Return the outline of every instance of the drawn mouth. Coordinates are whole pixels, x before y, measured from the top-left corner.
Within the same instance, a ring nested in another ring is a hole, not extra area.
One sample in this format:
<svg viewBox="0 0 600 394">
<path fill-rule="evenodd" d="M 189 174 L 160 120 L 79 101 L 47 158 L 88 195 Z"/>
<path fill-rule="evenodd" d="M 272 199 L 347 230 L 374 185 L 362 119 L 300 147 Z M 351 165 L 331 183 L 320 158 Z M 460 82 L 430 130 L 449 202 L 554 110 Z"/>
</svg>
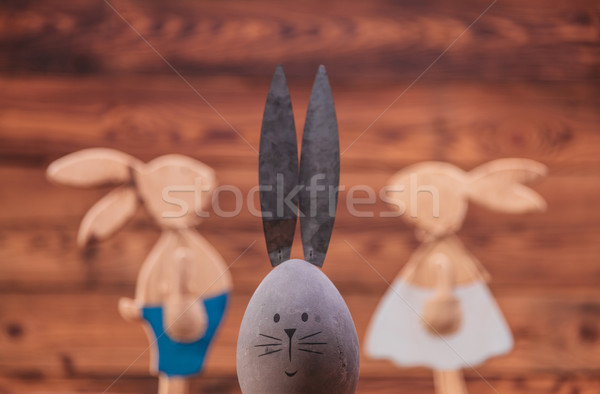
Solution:
<svg viewBox="0 0 600 394">
<path fill-rule="evenodd" d="M 290 372 L 285 371 L 285 373 L 288 377 L 292 377 L 298 372 L 297 370 L 292 373 L 288 373 Z"/>
</svg>

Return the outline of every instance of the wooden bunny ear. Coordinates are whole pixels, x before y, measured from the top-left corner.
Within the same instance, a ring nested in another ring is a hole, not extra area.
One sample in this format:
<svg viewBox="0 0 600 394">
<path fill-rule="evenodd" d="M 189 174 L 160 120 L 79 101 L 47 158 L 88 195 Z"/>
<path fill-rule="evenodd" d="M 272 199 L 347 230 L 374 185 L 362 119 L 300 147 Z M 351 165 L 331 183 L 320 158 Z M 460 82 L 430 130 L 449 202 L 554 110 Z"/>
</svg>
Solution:
<svg viewBox="0 0 600 394">
<path fill-rule="evenodd" d="M 52 181 L 58 183 L 76 187 L 92 187 L 110 184 L 119 184 L 131 182 L 131 167 L 140 166 L 141 162 L 131 156 L 113 149 L 101 148 L 93 148 L 81 150 L 65 156 L 51 163 L 47 170 L 47 177 Z"/>
<path fill-rule="evenodd" d="M 491 161 L 476 168 L 468 173 L 467 185 L 466 189 L 468 195 L 471 200 L 493 210 L 510 213 L 521 213 L 533 211 L 543 211 L 547 208 L 544 199 L 537 193 L 523 184 L 536 181 L 544 177 L 547 172 L 547 167 L 541 163 L 528 159 L 511 158 Z"/>
<path fill-rule="evenodd" d="M 259 170 L 260 200 L 264 231 L 269 257 L 273 267 L 289 259 L 291 252 L 297 218 L 297 210 L 298 198 L 293 191 L 298 185 L 298 159 L 296 133 L 291 102 L 286 80 L 281 66 L 277 66 L 272 80 L 265 107 L 261 131 L 259 161 Z M 290 195 L 292 196 L 289 205 L 282 199 Z"/>
<path fill-rule="evenodd" d="M 95 204 L 86 214 L 83 219 L 78 232 L 77 243 L 82 248 L 92 241 L 99 241 L 107 238 L 121 228 L 134 215 L 139 202 L 137 195 L 133 187 L 127 186 L 121 186 L 111 192 Z"/>
<path fill-rule="evenodd" d="M 333 229 L 337 204 L 340 168 L 340 159 L 338 129 L 334 103 L 325 67 L 321 65 L 318 70 L 314 83 L 307 112 L 303 135 L 300 165 L 299 184 L 303 186 L 299 192 L 300 224 L 304 255 L 305 260 L 317 266 L 321 267 L 323 263 Z"/>
</svg>

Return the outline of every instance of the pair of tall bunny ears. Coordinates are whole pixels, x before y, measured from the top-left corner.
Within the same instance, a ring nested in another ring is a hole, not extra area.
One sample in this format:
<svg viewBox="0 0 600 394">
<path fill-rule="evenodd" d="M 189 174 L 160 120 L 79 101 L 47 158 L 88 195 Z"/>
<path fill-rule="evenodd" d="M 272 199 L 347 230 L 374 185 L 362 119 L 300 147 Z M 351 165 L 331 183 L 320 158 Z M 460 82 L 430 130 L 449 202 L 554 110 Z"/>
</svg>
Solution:
<svg viewBox="0 0 600 394">
<path fill-rule="evenodd" d="M 93 205 L 83 218 L 79 231 L 77 241 L 80 246 L 107 238 L 124 226 L 133 217 L 139 206 L 143 203 L 149 213 L 161 227 L 180 229 L 194 226 L 201 219 L 196 213 L 206 205 L 210 195 L 202 194 L 198 199 L 199 185 L 208 192 L 216 186 L 215 172 L 209 167 L 198 161 L 188 157 L 179 155 L 165 155 L 145 163 L 132 156 L 116 150 L 103 148 L 93 148 L 81 150 L 65 156 L 51 163 L 47 170 L 47 177 L 53 182 L 70 186 L 88 188 L 109 185 L 118 186 Z M 166 215 L 175 209 L 173 203 L 188 207 L 187 212 L 176 215 Z M 177 199 L 170 197 L 169 192 L 185 192 L 178 194 Z"/>
<path fill-rule="evenodd" d="M 259 162 L 260 199 L 265 237 L 270 260 L 273 267 L 289 259 L 295 231 L 297 216 L 300 215 L 301 235 L 305 260 L 317 266 L 322 266 L 330 240 L 335 218 L 339 180 L 340 162 L 338 130 L 334 103 L 325 67 L 321 65 L 318 70 L 312 90 L 305 121 L 300 162 L 298 166 L 298 153 L 296 133 L 290 95 L 282 67 L 278 66 L 275 71 L 266 102 L 261 131 Z"/>
</svg>

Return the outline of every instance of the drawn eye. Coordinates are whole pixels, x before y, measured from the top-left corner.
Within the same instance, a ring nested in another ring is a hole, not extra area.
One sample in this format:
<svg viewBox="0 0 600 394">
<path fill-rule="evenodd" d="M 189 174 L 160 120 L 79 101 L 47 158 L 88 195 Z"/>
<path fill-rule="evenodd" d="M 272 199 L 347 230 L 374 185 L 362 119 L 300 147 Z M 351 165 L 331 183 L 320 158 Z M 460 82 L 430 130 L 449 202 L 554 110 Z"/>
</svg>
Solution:
<svg viewBox="0 0 600 394">
<path fill-rule="evenodd" d="M 307 313 L 303 313 L 301 316 L 302 321 L 305 322 L 308 320 L 308 315 Z"/>
<path fill-rule="evenodd" d="M 280 321 L 280 316 L 277 312 L 273 317 L 274 322 L 276 323 Z"/>
</svg>

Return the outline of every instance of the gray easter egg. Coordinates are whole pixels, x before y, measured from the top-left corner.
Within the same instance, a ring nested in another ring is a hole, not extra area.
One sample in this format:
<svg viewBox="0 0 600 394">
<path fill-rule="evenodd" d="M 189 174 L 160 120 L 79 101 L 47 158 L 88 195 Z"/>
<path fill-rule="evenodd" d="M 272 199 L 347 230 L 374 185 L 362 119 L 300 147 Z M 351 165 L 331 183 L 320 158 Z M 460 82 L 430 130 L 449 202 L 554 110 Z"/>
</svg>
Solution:
<svg viewBox="0 0 600 394">
<path fill-rule="evenodd" d="M 359 344 L 352 317 L 342 297 L 334 285 L 319 268 L 303 260 L 296 259 L 287 261 L 275 267 L 257 288 L 248 305 L 240 329 L 237 348 L 237 374 L 243 394 L 264 393 L 355 393 L 359 371 Z"/>
</svg>

